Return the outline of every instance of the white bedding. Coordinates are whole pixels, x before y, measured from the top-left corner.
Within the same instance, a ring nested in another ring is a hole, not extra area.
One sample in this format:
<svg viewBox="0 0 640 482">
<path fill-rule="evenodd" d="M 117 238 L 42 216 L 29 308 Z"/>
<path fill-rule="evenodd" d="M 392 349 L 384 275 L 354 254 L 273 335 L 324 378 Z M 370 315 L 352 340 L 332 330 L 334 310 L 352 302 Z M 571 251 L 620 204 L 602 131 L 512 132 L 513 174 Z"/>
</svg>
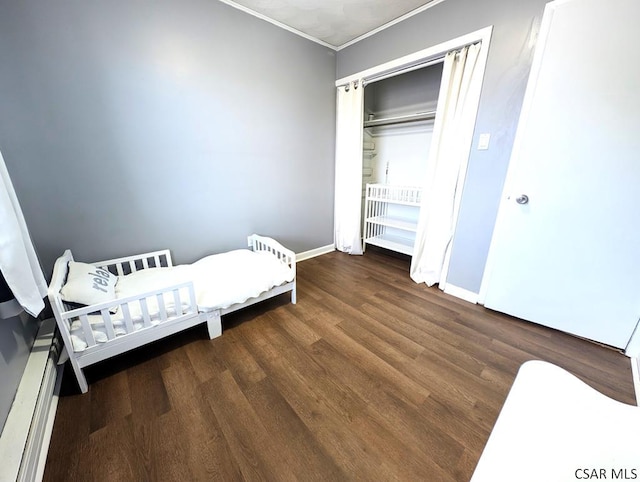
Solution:
<svg viewBox="0 0 640 482">
<path fill-rule="evenodd" d="M 268 252 L 255 252 L 248 250 L 235 250 L 229 252 L 208 256 L 190 265 L 182 265 L 166 268 L 152 268 L 141 270 L 131 274 L 119 277 L 116 286 L 116 298 L 121 299 L 133 296 L 146 292 L 186 282 L 193 281 L 198 308 L 200 312 L 226 308 L 238 303 L 242 303 L 274 287 L 293 280 L 295 273 L 289 266 Z M 102 344 L 108 340 L 102 315 L 88 315 L 95 341 Z M 75 351 L 84 351 L 87 345 L 80 321 L 76 320 L 71 325 L 70 332 Z M 143 321 L 139 303 L 130 303 L 129 308 L 135 331 L 143 327 Z M 115 335 L 120 336 L 127 333 L 121 309 L 112 316 Z M 150 298 L 146 300 L 153 325 L 159 323 L 159 311 L 156 300 Z M 175 316 L 176 312 L 172 295 L 164 295 L 165 306 L 170 317 Z M 188 299 L 187 295 L 181 294 L 181 299 Z"/>
</svg>

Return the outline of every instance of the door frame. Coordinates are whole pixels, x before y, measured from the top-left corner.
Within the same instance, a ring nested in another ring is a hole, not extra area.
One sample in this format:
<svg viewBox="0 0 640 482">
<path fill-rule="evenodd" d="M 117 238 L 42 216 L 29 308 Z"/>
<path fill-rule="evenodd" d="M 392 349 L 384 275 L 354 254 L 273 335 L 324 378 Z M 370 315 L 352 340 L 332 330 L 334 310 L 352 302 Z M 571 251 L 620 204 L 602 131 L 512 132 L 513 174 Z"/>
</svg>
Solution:
<svg viewBox="0 0 640 482">
<path fill-rule="evenodd" d="M 449 52 L 477 42 L 482 42 L 477 64 L 480 74 L 470 88 L 470 92 L 475 94 L 470 103 L 477 119 L 482 87 L 485 73 L 493 26 L 489 26 L 461 36 L 364 70 L 336 80 L 335 84 L 336 88 L 354 81 L 372 82 L 405 73 L 421 66 L 426 66 L 439 58 L 443 58 Z M 441 278 L 446 281 L 440 284 L 440 288 L 451 295 L 473 302 L 465 291 L 450 285 L 446 282 L 450 261 L 450 249 L 445 258 Z M 469 157 L 471 153 L 475 126 L 475 122 L 469 132 L 462 133 L 465 140 L 465 153 L 464 160 L 460 167 L 459 185 L 464 186 L 467 170 Z M 452 241 L 455 236 L 460 204 L 454 208 L 453 219 L 454 232 L 452 236 Z"/>
</svg>

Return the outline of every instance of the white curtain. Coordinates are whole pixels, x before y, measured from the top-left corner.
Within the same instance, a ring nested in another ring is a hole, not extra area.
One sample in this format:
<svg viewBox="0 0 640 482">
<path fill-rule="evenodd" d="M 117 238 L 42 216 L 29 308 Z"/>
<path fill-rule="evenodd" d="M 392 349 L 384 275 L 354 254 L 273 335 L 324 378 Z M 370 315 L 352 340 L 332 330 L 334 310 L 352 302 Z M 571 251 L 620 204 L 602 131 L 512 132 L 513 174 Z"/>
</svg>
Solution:
<svg viewBox="0 0 640 482">
<path fill-rule="evenodd" d="M 35 317 L 44 309 L 43 297 L 47 294 L 47 285 L 32 243 L 22 212 L 1 153 L 0 155 L 0 271 L 19 304 L 30 314 Z"/>
<path fill-rule="evenodd" d="M 411 278 L 418 283 L 425 282 L 429 287 L 441 281 L 443 287 L 445 282 L 441 278 L 444 263 L 449 251 L 454 229 L 454 215 L 460 202 L 462 186 L 458 184 L 460 176 L 464 174 L 460 167 L 466 164 L 469 143 L 464 139 L 468 132 L 473 132 L 476 110 L 469 107 L 467 100 L 474 76 L 478 74 L 477 63 L 481 45 L 478 43 L 447 54 L 445 58 L 439 98 L 427 170 L 427 174 L 410 271 Z"/>
<path fill-rule="evenodd" d="M 337 88 L 337 121 L 335 171 L 335 211 L 334 215 L 335 243 L 336 249 L 351 254 L 362 255 L 361 226 L 363 148 L 363 111 L 364 89 L 360 80 Z"/>
</svg>

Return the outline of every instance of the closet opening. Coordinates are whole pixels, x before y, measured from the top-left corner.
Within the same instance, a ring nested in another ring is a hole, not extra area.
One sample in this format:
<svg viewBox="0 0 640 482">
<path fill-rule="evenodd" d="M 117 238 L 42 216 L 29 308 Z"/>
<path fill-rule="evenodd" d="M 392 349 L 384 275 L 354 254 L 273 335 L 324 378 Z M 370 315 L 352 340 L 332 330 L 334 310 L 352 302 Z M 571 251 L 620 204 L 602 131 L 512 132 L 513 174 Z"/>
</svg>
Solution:
<svg viewBox="0 0 640 482">
<path fill-rule="evenodd" d="M 437 284 L 446 291 L 446 277 L 473 136 L 492 28 L 488 27 L 349 76 L 336 81 L 337 99 L 335 212 L 335 249 L 354 255 L 364 254 L 367 245 L 373 245 L 412 257 L 410 273 L 413 280 L 431 286 Z"/>
<path fill-rule="evenodd" d="M 419 211 L 426 179 L 430 149 L 443 69 L 443 57 L 441 59 L 365 81 L 364 97 L 362 193 L 361 213 L 363 221 L 363 250 L 370 245 L 412 256 L 418 224 Z"/>
</svg>

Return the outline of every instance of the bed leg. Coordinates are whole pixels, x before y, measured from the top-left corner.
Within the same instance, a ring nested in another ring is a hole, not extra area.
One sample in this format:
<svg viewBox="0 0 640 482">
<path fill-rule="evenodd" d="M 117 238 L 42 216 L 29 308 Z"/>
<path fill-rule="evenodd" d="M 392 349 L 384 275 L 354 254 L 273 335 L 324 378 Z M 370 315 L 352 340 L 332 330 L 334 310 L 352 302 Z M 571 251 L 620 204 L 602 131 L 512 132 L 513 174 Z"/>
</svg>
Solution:
<svg viewBox="0 0 640 482">
<path fill-rule="evenodd" d="M 77 379 L 78 384 L 80 389 L 83 394 L 88 392 L 88 385 L 82 369 L 75 359 L 71 354 L 69 360 L 72 366 Z"/>
<path fill-rule="evenodd" d="M 297 300 L 297 288 L 295 284 L 291 292 L 291 302 L 292 304 L 296 304 Z"/>
<path fill-rule="evenodd" d="M 221 314 L 217 311 L 207 315 L 207 323 L 208 331 L 210 339 L 214 339 L 222 335 Z"/>
</svg>

